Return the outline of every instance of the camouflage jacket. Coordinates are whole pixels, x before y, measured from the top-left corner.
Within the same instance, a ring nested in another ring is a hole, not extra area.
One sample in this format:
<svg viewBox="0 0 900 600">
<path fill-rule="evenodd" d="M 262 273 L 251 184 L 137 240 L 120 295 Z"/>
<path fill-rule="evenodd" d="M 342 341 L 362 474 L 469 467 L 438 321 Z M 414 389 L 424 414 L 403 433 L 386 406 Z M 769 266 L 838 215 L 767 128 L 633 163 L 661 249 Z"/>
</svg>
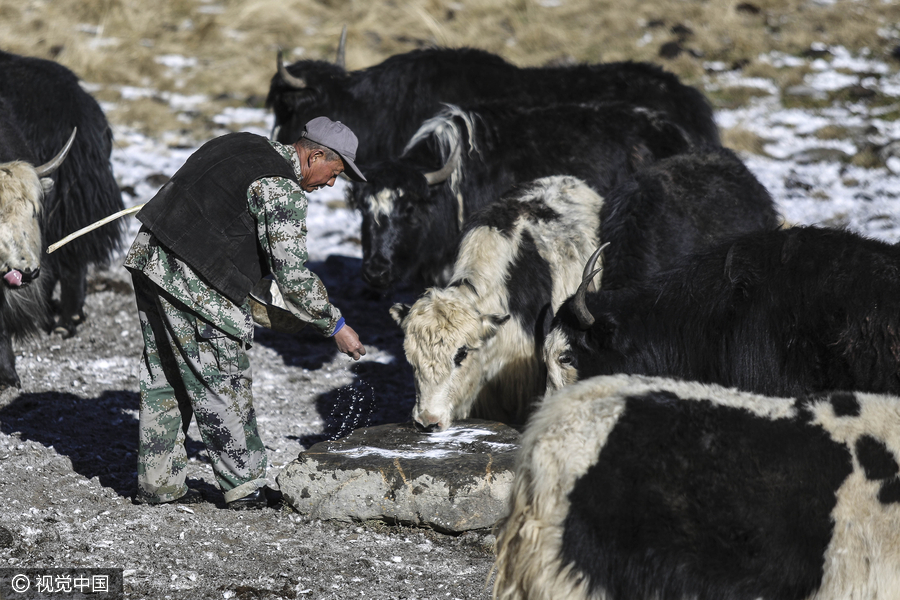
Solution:
<svg viewBox="0 0 900 600">
<path fill-rule="evenodd" d="M 306 225 L 308 201 L 305 193 L 294 181 L 280 177 L 266 177 L 254 181 L 247 190 L 249 212 L 256 219 L 259 244 L 266 252 L 269 269 L 279 287 L 286 307 L 300 320 L 310 324 L 325 336 L 333 335 L 344 324 L 340 311 L 329 302 L 327 291 L 319 278 L 307 268 Z M 180 301 L 215 328 L 249 343 L 254 335 L 249 301 L 239 306 L 205 283 L 195 271 L 177 256 L 160 245 L 149 231 L 141 229 L 124 261 L 124 267 L 141 272 L 157 285 Z M 299 157 L 293 146 L 270 142 L 283 157 L 290 162 L 299 180 L 301 176 Z"/>
</svg>

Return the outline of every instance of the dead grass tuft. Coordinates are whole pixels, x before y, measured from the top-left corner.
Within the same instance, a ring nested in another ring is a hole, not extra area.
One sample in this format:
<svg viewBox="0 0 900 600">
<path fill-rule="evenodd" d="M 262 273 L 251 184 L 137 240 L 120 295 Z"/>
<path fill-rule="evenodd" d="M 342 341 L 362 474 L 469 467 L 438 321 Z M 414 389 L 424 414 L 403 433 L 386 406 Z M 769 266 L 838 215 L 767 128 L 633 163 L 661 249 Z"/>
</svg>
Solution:
<svg viewBox="0 0 900 600">
<path fill-rule="evenodd" d="M 835 124 L 830 124 L 816 130 L 814 134 L 817 139 L 827 140 L 844 139 L 850 137 L 851 131 L 846 127 Z"/>
<path fill-rule="evenodd" d="M 769 92 L 761 88 L 748 86 L 727 86 L 707 93 L 714 107 L 724 109 L 732 109 L 744 106 L 754 98 L 768 96 Z"/>
<path fill-rule="evenodd" d="M 721 136 L 723 145 L 739 153 L 749 153 L 763 156 L 767 154 L 764 149 L 765 144 L 769 141 L 765 139 L 753 132 L 743 128 L 736 127 L 721 131 Z"/>
<path fill-rule="evenodd" d="M 853 156 L 850 162 L 854 166 L 866 168 L 878 168 L 884 166 L 884 162 L 878 154 L 876 150 L 869 147 L 864 148 Z"/>
<path fill-rule="evenodd" d="M 178 116 L 164 100 L 157 98 L 142 98 L 126 102 L 118 103 L 115 108 L 107 113 L 109 118 L 114 121 L 127 126 L 147 135 L 154 135 L 159 132 L 182 129 L 186 125 L 178 120 Z"/>
</svg>

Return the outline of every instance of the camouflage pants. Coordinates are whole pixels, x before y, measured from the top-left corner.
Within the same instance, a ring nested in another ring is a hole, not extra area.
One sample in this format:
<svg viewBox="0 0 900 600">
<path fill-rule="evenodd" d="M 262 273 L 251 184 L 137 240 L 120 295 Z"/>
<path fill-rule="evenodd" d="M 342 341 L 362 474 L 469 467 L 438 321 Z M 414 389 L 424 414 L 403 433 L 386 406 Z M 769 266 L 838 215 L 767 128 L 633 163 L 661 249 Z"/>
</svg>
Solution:
<svg viewBox="0 0 900 600">
<path fill-rule="evenodd" d="M 196 416 L 197 423 L 211 462 L 217 482 L 224 493 L 226 502 L 245 496 L 265 484 L 267 459 L 264 446 L 258 434 L 251 390 L 251 371 L 244 344 L 203 321 L 178 301 L 169 296 L 141 273 L 133 272 L 134 287 L 144 343 L 144 350 L 140 367 L 140 400 L 138 472 L 138 501 L 153 503 L 174 500 L 186 493 L 185 470 L 187 460 L 185 437 L 192 415 Z"/>
</svg>

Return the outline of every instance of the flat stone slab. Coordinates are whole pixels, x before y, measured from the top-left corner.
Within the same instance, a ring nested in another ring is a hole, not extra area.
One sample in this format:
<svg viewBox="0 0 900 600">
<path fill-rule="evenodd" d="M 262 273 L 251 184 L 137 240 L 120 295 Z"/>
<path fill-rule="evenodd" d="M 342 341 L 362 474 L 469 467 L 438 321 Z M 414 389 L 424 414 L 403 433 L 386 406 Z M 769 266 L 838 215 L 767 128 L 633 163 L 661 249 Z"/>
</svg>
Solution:
<svg viewBox="0 0 900 600">
<path fill-rule="evenodd" d="M 359 429 L 341 439 L 316 444 L 283 469 L 276 479 L 285 499 L 296 511 L 314 518 L 348 521 L 381 520 L 388 522 L 430 527 L 443 532 L 457 532 L 492 527 L 505 513 L 514 475 L 514 464 L 520 434 L 509 426 L 496 422 L 471 419 L 457 422 L 444 433 L 420 433 L 412 423 L 382 425 Z"/>
</svg>

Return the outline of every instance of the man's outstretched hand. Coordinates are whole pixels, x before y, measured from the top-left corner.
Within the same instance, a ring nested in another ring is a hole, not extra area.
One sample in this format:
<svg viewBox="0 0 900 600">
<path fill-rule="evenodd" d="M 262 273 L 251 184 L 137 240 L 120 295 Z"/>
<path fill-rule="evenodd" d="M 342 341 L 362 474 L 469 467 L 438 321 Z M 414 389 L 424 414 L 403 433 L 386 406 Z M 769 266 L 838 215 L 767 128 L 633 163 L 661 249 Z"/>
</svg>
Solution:
<svg viewBox="0 0 900 600">
<path fill-rule="evenodd" d="M 349 325 L 345 324 L 333 337 L 340 352 L 348 355 L 354 360 L 359 360 L 361 356 L 366 354 L 366 350 L 359 340 L 358 335 Z"/>
</svg>

